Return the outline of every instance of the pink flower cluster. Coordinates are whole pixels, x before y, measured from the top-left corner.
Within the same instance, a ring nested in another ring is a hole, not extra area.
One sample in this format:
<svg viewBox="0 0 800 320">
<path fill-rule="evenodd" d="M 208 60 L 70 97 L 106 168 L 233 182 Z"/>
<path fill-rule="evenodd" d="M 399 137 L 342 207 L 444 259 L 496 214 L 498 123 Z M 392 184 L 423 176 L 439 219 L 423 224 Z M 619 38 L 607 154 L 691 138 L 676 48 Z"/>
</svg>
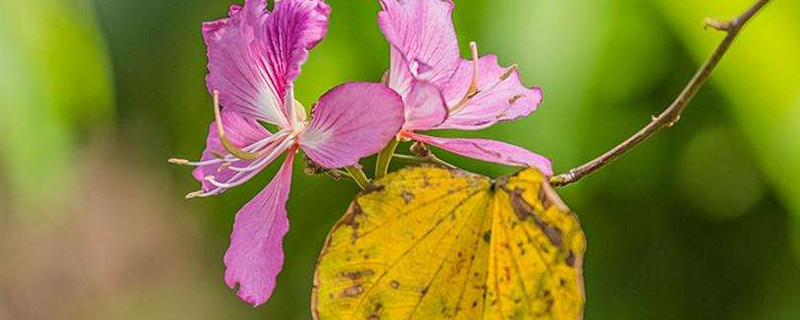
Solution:
<svg viewBox="0 0 800 320">
<path fill-rule="evenodd" d="M 262 304 L 271 296 L 284 260 L 282 244 L 289 225 L 285 206 L 289 195 L 294 157 L 300 149 L 318 166 L 329 169 L 357 166 L 360 159 L 377 153 L 395 139 L 418 141 L 467 157 L 513 166 L 534 167 L 548 175 L 552 174 L 549 160 L 522 148 L 494 140 L 435 137 L 417 132 L 441 129 L 477 130 L 526 116 L 535 110 L 542 100 L 541 89 L 522 85 L 517 66 L 501 67 L 494 55 L 479 57 L 476 44 L 472 43 L 470 59 L 462 59 L 451 17 L 454 3 L 441 0 L 380 0 L 379 27 L 391 45 L 391 65 L 382 83 L 346 83 L 332 89 L 319 98 L 309 120 L 304 107 L 294 99 L 294 84 L 309 53 L 326 35 L 331 8 L 321 0 L 277 0 L 271 13 L 264 0 L 246 0 L 243 6 L 232 6 L 227 18 L 203 24 L 203 34 L 208 50 L 207 88 L 214 98 L 215 121 L 210 125 L 206 148 L 200 161 L 172 159 L 173 163 L 195 166 L 193 176 L 202 184 L 201 190 L 188 194 L 188 198 L 214 196 L 245 183 L 285 153 L 283 164 L 271 182 L 236 214 L 230 246 L 224 258 L 226 268 L 225 281 L 245 301 L 255 306 Z M 261 124 L 269 124 L 278 129 L 270 132 Z"/>
</svg>

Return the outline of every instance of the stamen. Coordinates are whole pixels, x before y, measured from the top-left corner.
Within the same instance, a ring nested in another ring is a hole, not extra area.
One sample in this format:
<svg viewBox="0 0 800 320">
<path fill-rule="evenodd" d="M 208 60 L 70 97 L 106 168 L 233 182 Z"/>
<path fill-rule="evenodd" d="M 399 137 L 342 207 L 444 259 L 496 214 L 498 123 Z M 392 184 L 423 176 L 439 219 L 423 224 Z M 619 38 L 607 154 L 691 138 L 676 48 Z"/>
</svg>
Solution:
<svg viewBox="0 0 800 320">
<path fill-rule="evenodd" d="M 294 143 L 294 139 L 286 139 L 273 148 L 264 150 L 270 150 L 269 154 L 268 154 L 261 158 L 257 161 L 244 168 L 232 166 L 228 168 L 233 171 L 241 172 L 245 172 L 253 170 L 257 168 L 266 162 L 271 162 L 284 151 L 288 148 L 288 146 Z"/>
<path fill-rule="evenodd" d="M 492 91 L 503 82 L 511 77 L 512 74 L 518 70 L 518 66 L 519 65 L 515 64 L 506 69 L 502 75 L 490 86 L 489 87 L 482 90 L 480 91 L 484 92 L 488 92 Z"/>
<path fill-rule="evenodd" d="M 478 88 L 479 68 L 479 59 L 480 59 L 478 50 L 476 42 L 471 42 L 470 47 L 472 59 L 473 69 L 473 73 L 469 88 L 462 99 L 454 106 L 450 109 L 450 113 L 454 114 L 460 111 L 467 103 L 471 99 L 475 96 L 480 92 Z"/>
<path fill-rule="evenodd" d="M 214 159 L 210 159 L 210 160 L 194 162 L 185 160 L 183 159 L 171 159 L 169 160 L 174 160 L 187 161 L 185 162 L 181 162 L 181 163 L 169 161 L 174 164 L 198 167 L 203 166 L 212 165 L 225 162 L 229 160 L 225 159 L 220 159 L 216 158 Z"/>
<path fill-rule="evenodd" d="M 186 199 L 192 199 L 196 198 L 205 197 L 209 195 L 205 192 L 201 190 L 197 190 L 199 191 L 192 192 L 186 195 L 185 198 Z"/>
<path fill-rule="evenodd" d="M 179 165 L 187 165 L 191 162 L 189 160 L 176 158 L 172 158 L 168 160 L 169 163 Z"/>
<path fill-rule="evenodd" d="M 516 64 L 514 64 L 508 68 L 507 69 L 500 77 L 500 81 L 504 81 L 509 78 L 512 74 L 518 70 L 518 65 Z"/>
<path fill-rule="evenodd" d="M 467 96 L 472 96 L 477 93 L 478 89 L 478 79 L 479 59 L 479 55 L 477 46 L 476 42 L 470 42 L 470 48 L 472 56 L 473 68 L 473 76 Z"/>
<path fill-rule="evenodd" d="M 223 126 L 219 103 L 219 91 L 214 89 L 213 94 L 214 106 L 214 110 L 217 126 L 219 139 L 224 148 L 230 153 L 238 158 L 251 161 L 257 159 L 259 155 L 247 152 L 240 149 L 227 139 L 225 135 Z"/>
<path fill-rule="evenodd" d="M 214 176 L 208 176 L 203 179 L 213 185 L 219 189 L 225 189 L 225 190 L 234 188 L 245 183 L 249 180 L 250 177 L 240 179 L 234 182 L 230 183 L 221 183 L 215 180 Z"/>
<path fill-rule="evenodd" d="M 269 155 L 260 159 L 246 168 L 240 168 L 230 167 L 229 169 L 237 172 L 225 183 L 222 183 L 216 180 L 214 176 L 207 176 L 203 179 L 216 187 L 217 188 L 206 193 L 210 195 L 218 194 L 224 191 L 244 184 L 259 172 L 261 168 L 265 167 L 281 154 L 287 146 L 295 142 L 294 138 L 288 139 L 278 147 L 273 149 Z"/>
<path fill-rule="evenodd" d="M 191 161 L 186 159 L 176 158 L 169 159 L 168 162 L 172 164 L 198 167 L 218 164 L 222 163 L 220 170 L 221 171 L 231 164 L 230 163 L 239 159 L 231 155 L 223 155 L 218 152 L 212 151 L 211 152 L 216 158 L 203 161 Z M 284 138 L 290 134 L 289 128 L 276 133 L 269 137 L 268 137 L 241 149 L 247 152 L 255 152 L 263 147 L 280 139 Z"/>
<path fill-rule="evenodd" d="M 212 150 L 210 152 L 212 156 L 214 156 L 216 158 L 221 160 L 225 158 L 226 156 L 218 151 Z"/>
</svg>

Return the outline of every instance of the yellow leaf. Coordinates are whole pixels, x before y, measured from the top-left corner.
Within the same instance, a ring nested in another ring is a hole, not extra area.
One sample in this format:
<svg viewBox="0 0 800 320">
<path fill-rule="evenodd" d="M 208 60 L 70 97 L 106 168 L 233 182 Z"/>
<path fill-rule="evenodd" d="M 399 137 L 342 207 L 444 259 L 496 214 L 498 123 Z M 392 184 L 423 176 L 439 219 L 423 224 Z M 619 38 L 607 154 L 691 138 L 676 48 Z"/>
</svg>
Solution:
<svg viewBox="0 0 800 320">
<path fill-rule="evenodd" d="M 313 314 L 318 319 L 580 319 L 585 301 L 582 276 L 582 260 L 585 249 L 585 237 L 576 218 L 562 202 L 537 170 L 527 169 L 511 177 L 503 177 L 493 181 L 485 177 L 441 168 L 420 167 L 404 169 L 378 181 L 356 198 L 347 214 L 333 229 L 321 254 L 315 277 Z"/>
</svg>

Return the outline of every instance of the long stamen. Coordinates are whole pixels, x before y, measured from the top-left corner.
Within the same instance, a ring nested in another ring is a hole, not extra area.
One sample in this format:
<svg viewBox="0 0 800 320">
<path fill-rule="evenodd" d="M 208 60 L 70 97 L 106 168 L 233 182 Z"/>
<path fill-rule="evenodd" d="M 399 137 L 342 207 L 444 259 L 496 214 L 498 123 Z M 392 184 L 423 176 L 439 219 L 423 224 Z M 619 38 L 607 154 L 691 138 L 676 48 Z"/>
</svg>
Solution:
<svg viewBox="0 0 800 320">
<path fill-rule="evenodd" d="M 239 171 L 226 183 L 217 182 L 214 176 L 206 176 L 204 180 L 212 184 L 221 191 L 226 189 L 230 189 L 244 184 L 248 181 L 260 171 L 254 169 L 252 170 L 243 171 Z M 271 161 L 266 161 L 266 157 L 264 159 L 257 161 L 257 165 L 253 167 L 255 168 L 262 167 L 267 165 Z M 218 190 L 212 190 L 212 192 L 216 192 Z"/>
<path fill-rule="evenodd" d="M 473 75 L 468 92 L 466 96 L 469 97 L 474 96 L 478 91 L 479 64 L 479 55 L 477 46 L 476 42 L 470 42 L 470 48 L 472 57 L 473 69 Z"/>
<path fill-rule="evenodd" d="M 492 85 L 485 89 L 481 90 L 483 92 L 488 92 L 493 90 L 499 85 L 503 82 L 511 77 L 518 69 L 518 65 L 514 64 L 506 69 L 504 72 Z"/>
<path fill-rule="evenodd" d="M 516 64 L 514 64 L 507 68 L 507 70 L 500 76 L 499 80 L 502 81 L 504 81 L 510 77 L 514 72 L 518 71 L 518 65 Z"/>
<path fill-rule="evenodd" d="M 197 167 L 200 166 L 213 165 L 218 163 L 225 162 L 225 160 L 223 159 L 214 159 L 203 161 L 198 161 L 196 162 L 185 159 L 175 158 L 173 158 L 168 160 L 169 163 L 179 165 L 193 166 Z"/>
<path fill-rule="evenodd" d="M 276 148 L 267 156 L 260 159 L 247 168 L 236 168 L 232 167 L 228 169 L 238 172 L 234 176 L 229 179 L 228 182 L 224 183 L 217 181 L 214 176 L 207 176 L 203 179 L 216 187 L 216 189 L 209 191 L 208 194 L 218 194 L 225 190 L 240 186 L 248 181 L 260 171 L 259 169 L 267 165 L 273 161 L 292 143 L 294 143 L 294 139 L 288 139 L 277 148 Z"/>
<path fill-rule="evenodd" d="M 270 150 L 269 154 L 261 158 L 257 161 L 244 168 L 232 166 L 228 168 L 233 171 L 242 172 L 250 171 L 255 169 L 262 165 L 265 162 L 270 162 L 283 152 L 288 146 L 294 142 L 294 139 L 286 139 L 279 144 L 275 147 Z"/>
<path fill-rule="evenodd" d="M 479 93 L 484 92 L 488 92 L 492 91 L 505 81 L 511 77 L 514 73 L 518 71 L 518 64 L 514 64 L 509 67 L 498 77 L 496 81 L 489 86 L 483 89 L 477 89 L 473 95 L 468 95 L 461 101 L 455 107 L 451 108 L 450 113 L 453 114 L 461 110 L 465 107 L 467 102 L 471 99 L 475 97 Z M 524 96 L 519 95 L 511 98 L 510 103 L 513 104 L 517 100 Z"/>
<path fill-rule="evenodd" d="M 219 103 L 219 91 L 214 89 L 213 93 L 214 107 L 214 111 L 217 125 L 218 133 L 219 138 L 222 145 L 229 153 L 241 159 L 250 161 L 255 160 L 259 157 L 257 154 L 247 152 L 236 147 L 233 143 L 229 141 L 225 135 L 222 120 Z"/>
<path fill-rule="evenodd" d="M 186 159 L 176 158 L 169 159 L 168 162 L 172 164 L 198 167 L 201 166 L 213 165 L 221 163 L 226 164 L 237 160 L 238 158 L 232 155 L 225 155 L 227 156 L 218 157 L 203 161 L 191 161 Z M 249 146 L 242 148 L 243 151 L 250 152 L 255 152 L 263 147 L 280 139 L 284 138 L 290 134 L 292 130 L 286 129 L 278 132 L 267 138 L 261 140 Z"/>
<path fill-rule="evenodd" d="M 471 42 L 470 47 L 472 59 L 473 69 L 473 73 L 469 88 L 462 99 L 454 106 L 450 110 L 451 114 L 459 112 L 465 106 L 468 101 L 480 92 L 478 88 L 479 68 L 479 59 L 480 59 L 478 50 L 476 42 Z"/>
<path fill-rule="evenodd" d="M 187 199 L 191 199 L 205 197 L 212 195 L 209 193 L 207 193 L 201 190 L 193 192 L 192 192 L 186 195 L 185 198 Z"/>
</svg>

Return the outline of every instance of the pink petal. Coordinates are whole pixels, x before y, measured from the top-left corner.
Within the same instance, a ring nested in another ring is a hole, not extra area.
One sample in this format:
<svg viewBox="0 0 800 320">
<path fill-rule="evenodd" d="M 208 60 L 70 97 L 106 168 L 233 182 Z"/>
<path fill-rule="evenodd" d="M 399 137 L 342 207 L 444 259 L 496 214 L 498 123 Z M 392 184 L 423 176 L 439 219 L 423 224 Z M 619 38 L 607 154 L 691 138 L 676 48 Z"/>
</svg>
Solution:
<svg viewBox="0 0 800 320">
<path fill-rule="evenodd" d="M 493 55 L 486 55 L 479 60 L 478 77 L 478 85 L 479 93 L 473 97 L 461 108 L 456 112 L 451 112 L 449 118 L 438 128 L 443 129 L 477 130 L 488 127 L 498 122 L 513 120 L 528 115 L 536 109 L 542 100 L 542 93 L 540 88 L 536 87 L 529 88 L 524 86 L 517 71 L 499 66 L 497 57 Z M 472 61 L 463 60 L 444 92 L 445 97 L 452 110 L 462 100 L 469 88 L 474 69 Z"/>
<path fill-rule="evenodd" d="M 231 112 L 226 109 L 221 112 L 222 121 L 227 138 L 236 146 L 241 148 L 266 138 L 270 137 L 271 134 L 261 125 L 256 120 L 243 117 L 237 113 Z M 207 192 L 215 188 L 203 178 L 208 176 L 214 176 L 217 181 L 224 182 L 228 181 L 234 174 L 231 170 L 219 170 L 220 164 L 210 165 L 197 167 L 193 172 L 193 177 L 197 180 L 202 183 L 202 189 Z M 216 155 L 227 155 L 228 153 L 221 144 L 218 135 L 216 122 L 212 122 L 209 128 L 209 132 L 206 143 L 206 148 L 203 153 L 201 161 L 205 161 L 217 159 Z M 248 161 L 240 160 L 231 164 L 236 167 L 246 167 L 252 162 Z"/>
<path fill-rule="evenodd" d="M 464 156 L 480 160 L 512 166 L 529 167 L 533 167 L 537 169 L 547 176 L 551 176 L 553 173 L 550 160 L 520 147 L 493 140 L 477 139 L 441 138 L 411 133 L 406 135 L 415 140 Z"/>
<path fill-rule="evenodd" d="M 414 81 L 409 94 L 405 100 L 405 116 L 406 122 L 403 128 L 407 130 L 429 130 L 439 125 L 444 122 L 448 115 L 448 109 L 441 92 L 438 88 L 433 85 L 423 81 Z"/>
<path fill-rule="evenodd" d="M 355 165 L 359 159 L 378 152 L 393 138 L 404 123 L 402 100 L 398 94 L 384 85 L 375 83 L 347 83 L 334 88 L 322 96 L 313 111 L 313 117 L 310 125 L 300 138 L 301 147 L 313 161 L 326 168 L 337 168 Z"/>
<path fill-rule="evenodd" d="M 414 76 L 409 68 L 410 67 L 407 61 L 401 52 L 396 48 L 392 46 L 390 49 L 390 69 L 387 76 L 389 76 L 387 85 L 394 90 L 404 98 L 409 94 L 413 82 L 416 81 Z"/>
<path fill-rule="evenodd" d="M 292 175 L 292 167 L 295 153 L 293 148 L 289 153 L 282 166 L 271 182 L 252 200 L 248 203 L 237 213 L 231 237 L 231 244 L 224 257 L 224 262 L 226 267 L 225 278 L 226 284 L 233 289 L 238 288 L 237 295 L 248 303 L 257 306 L 263 304 L 269 299 L 276 284 L 276 279 L 283 266 L 284 254 L 282 247 L 282 242 L 288 230 L 289 224 L 285 207 L 289 194 Z"/>
<path fill-rule="evenodd" d="M 229 18 L 203 24 L 204 39 L 208 48 L 209 72 L 207 83 L 210 91 L 219 90 L 221 105 L 227 109 L 274 124 L 285 127 L 289 125 L 288 117 L 291 105 L 284 103 L 290 95 L 293 80 L 300 74 L 300 66 L 307 60 L 308 52 L 325 36 L 330 8 L 320 0 L 284 0 L 276 3 L 273 14 L 268 11 L 264 0 L 246 0 L 244 7 L 232 6 Z"/>
<path fill-rule="evenodd" d="M 440 87 L 444 86 L 455 71 L 460 60 L 460 56 L 457 39 L 452 20 L 453 1 L 447 0 L 380 0 L 383 8 L 378 17 L 378 23 L 385 36 L 392 46 L 398 49 L 407 62 L 411 71 L 418 79 L 426 81 Z M 392 58 L 393 62 L 390 72 L 396 74 L 406 72 L 398 67 L 397 58 L 393 53 Z M 396 83 L 390 83 L 390 87 L 395 88 Z"/>
</svg>

